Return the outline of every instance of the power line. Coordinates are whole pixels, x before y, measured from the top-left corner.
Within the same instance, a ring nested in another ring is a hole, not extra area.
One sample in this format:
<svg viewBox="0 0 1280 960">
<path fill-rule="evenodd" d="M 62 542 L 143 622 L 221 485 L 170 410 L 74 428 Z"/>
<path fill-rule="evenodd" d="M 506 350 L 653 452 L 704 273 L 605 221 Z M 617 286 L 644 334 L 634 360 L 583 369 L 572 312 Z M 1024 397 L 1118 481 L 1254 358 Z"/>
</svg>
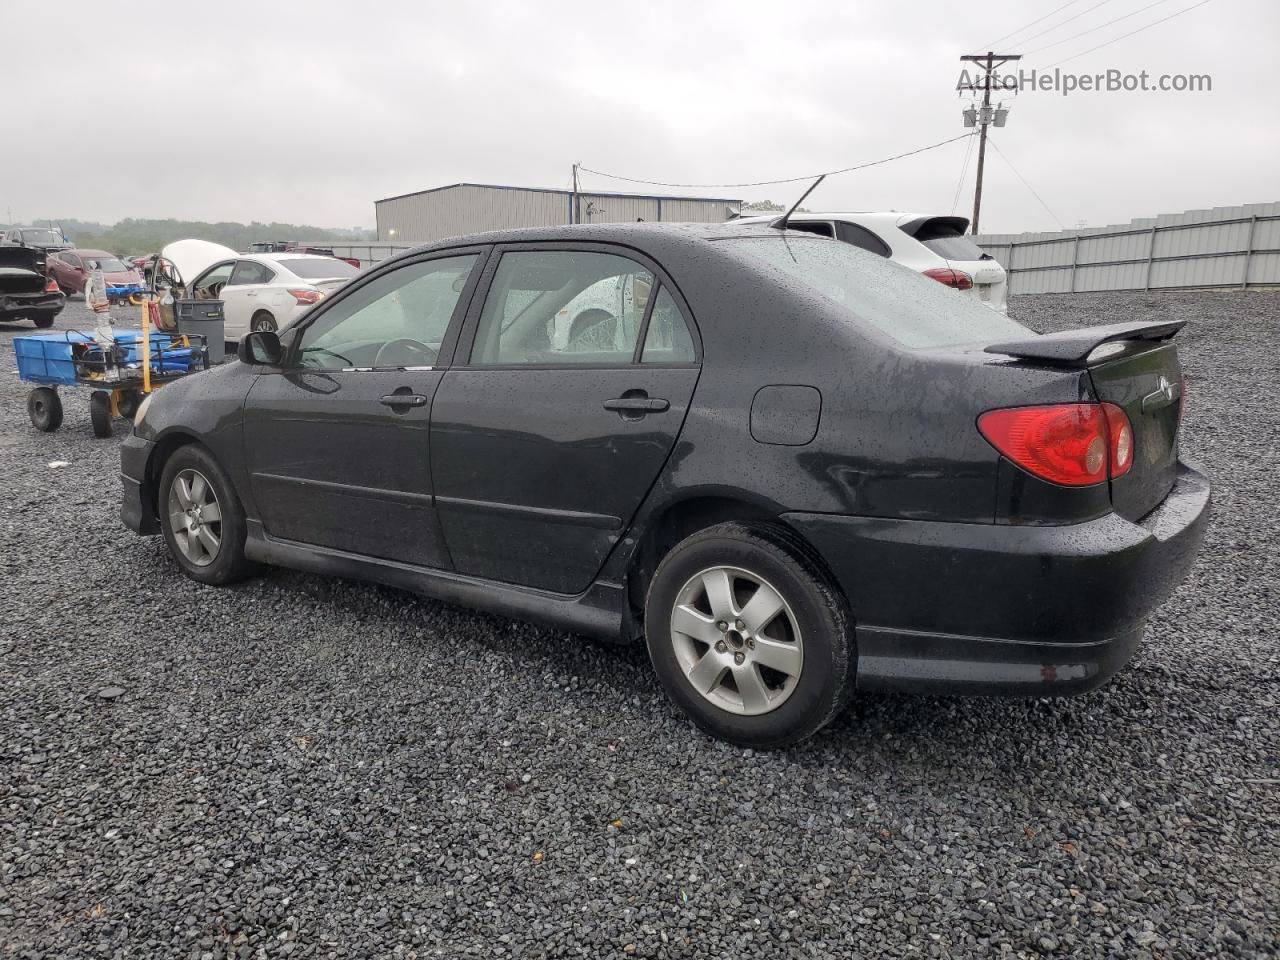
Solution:
<svg viewBox="0 0 1280 960">
<path fill-rule="evenodd" d="M 1099 0 L 1099 2 L 1072 16 L 1039 32 L 1026 37 L 1019 41 L 1021 45 L 1029 42 L 1055 30 L 1087 14 L 1112 1 L 1113 0 Z"/>
<path fill-rule="evenodd" d="M 981 48 L 993 49 L 995 45 L 1004 41 L 1030 27 L 1034 26 L 1064 9 L 1071 6 L 1081 0 L 1068 0 L 1068 2 L 1061 5 L 1048 13 L 1001 37 L 987 43 L 980 45 Z"/>
<path fill-rule="evenodd" d="M 1169 1 L 1170 0 L 1154 0 L 1156 1 L 1134 11 L 1088 29 L 1070 37 L 1047 44 L 1029 51 L 1025 56 L 1029 56 L 1050 48 L 1084 36 L 1131 17 Z"/>
<path fill-rule="evenodd" d="M 1211 1 L 1209 0 L 1199 0 L 1201 1 L 1160 19 L 1152 22 L 1130 32 L 1049 65 L 1046 69 L 1051 69 L 1132 36 L 1186 13 Z"/>
<path fill-rule="evenodd" d="M 892 156 L 839 169 L 781 179 L 740 183 L 680 183 L 659 181 L 623 176 L 596 170 L 579 165 L 579 171 L 626 182 L 655 186 L 692 189 L 729 188 L 741 188 L 787 184 L 815 179 L 820 176 L 831 176 L 850 172 L 886 163 L 925 152 L 974 135 L 966 133 L 955 137 Z"/>
<path fill-rule="evenodd" d="M 974 139 L 970 139 L 965 152 L 960 173 L 953 198 L 953 204 L 950 212 L 954 215 L 958 207 L 958 203 L 974 148 Z"/>
<path fill-rule="evenodd" d="M 993 139 L 988 140 L 1003 160 L 1040 203 L 1058 225 L 1060 229 L 1065 230 L 1065 226 L 1053 211 L 1038 193 L 1003 153 Z"/>
</svg>

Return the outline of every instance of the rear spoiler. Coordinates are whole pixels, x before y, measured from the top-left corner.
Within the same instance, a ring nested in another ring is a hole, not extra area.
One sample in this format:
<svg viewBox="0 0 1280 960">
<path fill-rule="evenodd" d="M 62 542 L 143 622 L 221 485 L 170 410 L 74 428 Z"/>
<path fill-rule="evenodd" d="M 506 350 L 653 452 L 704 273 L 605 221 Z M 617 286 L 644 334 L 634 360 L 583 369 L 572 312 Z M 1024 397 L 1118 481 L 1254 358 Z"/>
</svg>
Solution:
<svg viewBox="0 0 1280 960">
<path fill-rule="evenodd" d="M 1170 339 L 1184 326 L 1186 321 L 1174 321 L 1162 323 L 1133 322 L 1096 326 L 1041 335 L 1021 340 L 1000 342 L 986 346 L 984 352 L 1071 366 L 1086 366 L 1093 351 L 1102 344 L 1120 341 L 1147 341 L 1156 342 Z"/>
</svg>

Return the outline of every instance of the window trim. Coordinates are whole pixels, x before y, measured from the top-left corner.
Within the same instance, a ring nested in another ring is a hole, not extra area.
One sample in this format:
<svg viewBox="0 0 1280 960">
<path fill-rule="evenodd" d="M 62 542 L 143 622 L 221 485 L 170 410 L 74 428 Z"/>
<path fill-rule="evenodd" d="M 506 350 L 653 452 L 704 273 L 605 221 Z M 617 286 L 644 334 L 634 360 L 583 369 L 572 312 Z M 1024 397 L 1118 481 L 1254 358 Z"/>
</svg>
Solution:
<svg viewBox="0 0 1280 960">
<path fill-rule="evenodd" d="M 492 249 L 490 245 L 469 244 L 461 247 L 431 250 L 388 259 L 367 273 L 342 286 L 336 294 L 323 300 L 289 328 L 292 335 L 281 362 L 280 369 L 285 372 L 306 371 L 331 374 L 346 372 L 381 372 L 392 368 L 343 368 L 332 370 L 318 370 L 297 365 L 296 360 L 305 331 L 325 315 L 363 287 L 392 272 L 421 263 L 464 256 L 476 256 L 476 262 L 472 267 L 466 283 L 456 302 L 435 362 L 429 368 L 433 370 L 445 370 L 451 366 L 464 320 L 469 310 L 481 278 L 488 266 Z"/>
<path fill-rule="evenodd" d="M 617 369 L 639 366 L 648 324 L 658 289 L 667 287 L 681 313 L 693 341 L 695 361 L 675 364 L 645 364 L 645 368 L 699 367 L 702 361 L 702 339 L 686 299 L 665 269 L 644 252 L 632 247 L 612 242 L 570 241 L 545 240 L 502 243 L 493 246 L 462 326 L 452 368 L 479 371 L 516 370 L 584 370 Z M 636 347 L 629 361 L 604 363 L 547 362 L 543 363 L 472 363 L 471 358 L 482 312 L 487 301 L 498 266 L 504 254 L 518 252 L 578 252 L 610 254 L 627 258 L 650 271 L 656 282 L 638 332 Z"/>
</svg>

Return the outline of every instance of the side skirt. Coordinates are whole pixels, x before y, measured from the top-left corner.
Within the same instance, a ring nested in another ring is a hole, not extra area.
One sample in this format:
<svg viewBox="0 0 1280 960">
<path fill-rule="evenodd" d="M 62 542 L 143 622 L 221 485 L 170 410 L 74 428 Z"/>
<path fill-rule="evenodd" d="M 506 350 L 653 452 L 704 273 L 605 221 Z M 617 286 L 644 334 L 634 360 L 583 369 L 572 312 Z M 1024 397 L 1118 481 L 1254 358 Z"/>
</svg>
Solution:
<svg viewBox="0 0 1280 960">
<path fill-rule="evenodd" d="M 566 596 L 421 567 L 272 538 L 265 532 L 259 520 L 249 520 L 245 556 L 254 561 L 320 574 L 375 582 L 466 607 L 619 643 L 623 639 L 622 622 L 628 594 L 622 585 L 597 581 L 581 595 Z"/>
</svg>

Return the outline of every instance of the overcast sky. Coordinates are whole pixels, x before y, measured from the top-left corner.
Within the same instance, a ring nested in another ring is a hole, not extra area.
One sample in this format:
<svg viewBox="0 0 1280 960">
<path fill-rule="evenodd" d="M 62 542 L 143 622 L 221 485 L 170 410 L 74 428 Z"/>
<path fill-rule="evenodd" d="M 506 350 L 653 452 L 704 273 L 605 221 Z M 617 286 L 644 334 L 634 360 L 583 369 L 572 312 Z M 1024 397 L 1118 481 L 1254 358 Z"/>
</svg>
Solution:
<svg viewBox="0 0 1280 960">
<path fill-rule="evenodd" d="M 0 0 L 0 32 L 7 99 L 0 149 L 0 215 L 115 221 L 126 216 L 372 226 L 374 199 L 460 181 L 566 187 L 572 162 L 623 175 L 679 182 L 740 182 L 795 176 L 876 159 L 962 134 L 958 57 L 1063 6 L 1063 0 L 988 0 L 970 6 L 932 0 L 721 2 L 642 0 L 634 2 L 334 2 L 100 3 L 22 3 Z M 989 151 L 982 227 L 989 232 L 1102 224 L 1197 207 L 1280 200 L 1280 4 L 1273 0 L 1212 0 L 1203 6 L 1062 66 L 1063 71 L 1211 74 L 1211 93 L 1021 93 L 993 140 L 1054 213 L 1047 212 L 1001 156 Z M 811 208 L 952 211 L 967 140 L 919 156 L 829 179 L 806 205 Z M 1008 52 L 1030 51 L 1138 10 L 1153 0 L 1078 0 L 998 46 Z M 1043 67 L 1192 5 L 1197 0 L 1160 0 L 1151 9 L 1026 58 L 1024 67 Z M 803 186 L 685 190 L 642 188 L 584 174 L 586 187 L 789 201 Z M 957 209 L 971 211 L 974 170 L 971 162 Z M 1076 20 L 1019 43 L 1081 12 Z"/>
</svg>

